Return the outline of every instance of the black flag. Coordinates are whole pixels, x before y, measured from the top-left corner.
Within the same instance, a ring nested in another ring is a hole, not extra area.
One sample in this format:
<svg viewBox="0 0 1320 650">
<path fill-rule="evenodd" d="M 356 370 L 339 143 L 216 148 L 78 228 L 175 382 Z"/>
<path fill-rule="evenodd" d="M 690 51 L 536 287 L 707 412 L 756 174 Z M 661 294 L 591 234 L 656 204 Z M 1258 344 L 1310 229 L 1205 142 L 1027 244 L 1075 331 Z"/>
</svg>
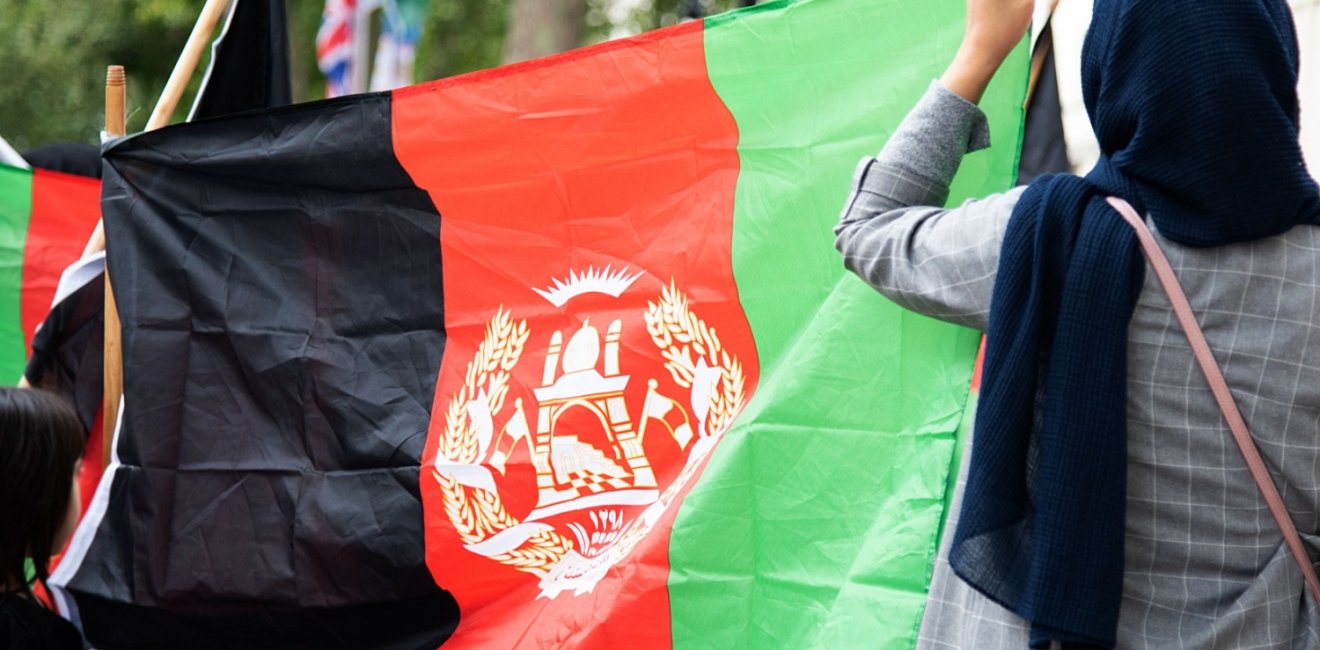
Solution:
<svg viewBox="0 0 1320 650">
<path fill-rule="evenodd" d="M 123 338 L 124 403 L 111 465 L 58 573 L 57 597 L 95 647 L 216 649 L 365 648 L 400 650 L 437 647 L 458 625 L 458 605 L 434 581 L 425 564 L 419 465 L 445 341 L 438 212 L 396 159 L 391 142 L 391 95 L 377 94 L 275 109 L 261 114 L 204 121 L 123 139 L 107 149 L 103 205 Z M 303 136 L 319 133 L 345 134 L 327 141 Z M 208 217 L 193 218 L 204 204 Z"/>
<path fill-rule="evenodd" d="M 290 61 L 286 12 L 284 0 L 236 0 L 222 34 L 213 45 L 211 62 L 188 120 L 192 121 L 255 109 L 275 107 L 292 103 L 290 79 Z"/>
</svg>

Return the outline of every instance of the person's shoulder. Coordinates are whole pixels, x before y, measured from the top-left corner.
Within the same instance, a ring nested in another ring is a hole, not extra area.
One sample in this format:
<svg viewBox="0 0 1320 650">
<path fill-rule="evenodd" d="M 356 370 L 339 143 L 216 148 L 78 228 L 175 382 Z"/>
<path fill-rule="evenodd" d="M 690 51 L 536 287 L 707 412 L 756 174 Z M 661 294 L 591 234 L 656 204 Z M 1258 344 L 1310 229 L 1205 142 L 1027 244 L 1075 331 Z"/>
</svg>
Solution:
<svg viewBox="0 0 1320 650">
<path fill-rule="evenodd" d="M 82 650 L 82 641 L 77 629 L 69 622 L 30 599 L 13 595 L 0 595 L 0 650 Z"/>
</svg>

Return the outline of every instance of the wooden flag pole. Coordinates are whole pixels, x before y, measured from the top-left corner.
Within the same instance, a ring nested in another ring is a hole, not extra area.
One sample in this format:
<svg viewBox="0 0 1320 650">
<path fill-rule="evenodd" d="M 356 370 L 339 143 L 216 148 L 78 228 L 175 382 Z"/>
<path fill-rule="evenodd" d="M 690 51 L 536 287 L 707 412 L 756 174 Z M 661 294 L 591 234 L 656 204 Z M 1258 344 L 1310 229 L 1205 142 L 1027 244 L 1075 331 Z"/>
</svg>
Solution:
<svg viewBox="0 0 1320 650">
<path fill-rule="evenodd" d="M 102 438 L 103 466 L 109 465 L 111 456 L 115 421 L 117 417 L 119 398 L 122 394 L 122 356 L 119 318 L 107 266 L 105 277 L 104 349 L 103 364 L 103 427 Z M 105 132 L 111 137 L 121 137 L 126 135 L 126 113 L 125 109 L 126 77 L 123 66 L 112 65 L 107 68 L 106 88 Z M 98 222 L 97 229 L 88 245 L 88 251 L 95 252 L 105 249 L 105 236 L 103 222 Z"/>
<path fill-rule="evenodd" d="M 195 25 L 156 105 L 145 128 L 146 132 L 157 129 L 170 123 L 174 112 L 195 70 L 215 28 L 219 23 L 230 3 L 230 0 L 207 0 Z"/>
<path fill-rule="evenodd" d="M 199 62 L 211 35 L 230 4 L 230 0 L 207 0 L 145 128 L 149 132 L 167 125 Z M 112 452 L 112 444 L 123 392 L 122 332 L 107 259 L 106 271 L 103 412 L 105 461 L 108 465 Z M 117 91 L 112 91 L 111 76 L 107 76 L 107 133 L 113 136 L 125 136 L 122 68 L 119 68 Z M 98 227 L 87 249 L 90 253 L 105 249 L 105 236 L 103 224 Z M 112 108 L 112 92 L 118 93 Z M 117 124 L 110 123 L 112 114 L 116 116 Z"/>
<path fill-rule="evenodd" d="M 231 0 L 208 0 L 198 19 L 146 126 L 145 131 L 155 130 L 168 124 L 205 48 L 207 41 Z M 107 75 L 107 95 L 106 132 L 115 137 L 126 135 L 124 93 L 124 74 L 122 66 L 110 66 Z M 99 221 L 84 250 L 83 257 L 102 251 L 105 247 L 104 225 Z M 114 88 L 111 77 L 118 69 L 118 101 L 112 101 L 111 95 Z M 119 131 L 111 130 L 111 123 L 118 125 Z M 119 111 L 113 117 L 113 123 L 111 110 Z"/>
<path fill-rule="evenodd" d="M 113 137 L 126 135 L 126 74 L 123 66 L 111 65 L 107 67 L 106 78 L 105 113 L 105 132 Z M 86 257 L 105 249 L 104 223 L 99 219 L 97 225 L 85 248 L 82 257 Z"/>
<path fill-rule="evenodd" d="M 106 82 L 106 97 L 105 130 L 113 136 L 121 136 L 126 134 L 126 75 L 123 66 L 112 65 L 107 67 Z"/>
</svg>

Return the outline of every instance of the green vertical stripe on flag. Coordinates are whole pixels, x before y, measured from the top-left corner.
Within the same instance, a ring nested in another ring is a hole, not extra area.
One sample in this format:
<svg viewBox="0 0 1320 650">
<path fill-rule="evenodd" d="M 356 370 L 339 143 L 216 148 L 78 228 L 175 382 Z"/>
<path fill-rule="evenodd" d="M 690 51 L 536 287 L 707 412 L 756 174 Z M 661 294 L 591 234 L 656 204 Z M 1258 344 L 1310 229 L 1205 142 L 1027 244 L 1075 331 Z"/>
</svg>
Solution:
<svg viewBox="0 0 1320 650">
<path fill-rule="evenodd" d="M 675 647 L 905 648 L 913 645 L 926 593 L 979 334 L 903 311 L 842 270 L 831 232 L 848 193 L 851 174 L 862 156 L 874 155 L 953 55 L 963 32 L 964 1 L 806 0 L 766 4 L 707 22 L 706 47 L 711 82 L 738 122 L 741 169 L 735 199 L 734 268 L 743 305 L 756 337 L 762 374 L 754 397 L 678 514 L 671 543 L 671 603 Z M 995 148 L 966 158 L 952 200 L 1007 189 L 1014 179 L 1027 65 L 1024 46 L 998 76 L 983 103 L 990 117 Z"/>
<path fill-rule="evenodd" d="M 26 341 L 22 331 L 20 303 L 25 249 L 32 199 L 32 172 L 11 167 L 0 166 L 0 385 L 15 385 L 22 374 L 26 358 Z"/>
</svg>

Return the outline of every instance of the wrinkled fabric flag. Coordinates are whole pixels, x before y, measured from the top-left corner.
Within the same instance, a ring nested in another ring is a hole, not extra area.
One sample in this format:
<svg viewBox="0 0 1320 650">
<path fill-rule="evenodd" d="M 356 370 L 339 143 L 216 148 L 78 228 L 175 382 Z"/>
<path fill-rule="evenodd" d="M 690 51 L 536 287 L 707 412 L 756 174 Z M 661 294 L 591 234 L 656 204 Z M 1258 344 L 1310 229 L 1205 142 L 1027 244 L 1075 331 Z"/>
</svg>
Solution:
<svg viewBox="0 0 1320 650">
<path fill-rule="evenodd" d="M 110 472 L 54 581 L 92 643 L 121 648 L 148 642 L 193 647 L 421 647 L 445 640 L 457 647 L 912 647 L 922 609 L 979 335 L 903 311 L 843 272 L 831 233 L 857 159 L 877 150 L 958 46 L 963 20 L 961 1 L 805 0 L 776 3 L 540 60 L 403 89 L 169 128 L 123 140 L 108 149 L 105 209 L 124 334 L 125 406 Z M 1027 61 L 1019 52 L 985 97 L 997 149 L 967 157 L 954 199 L 1007 188 L 1015 171 Z"/>
</svg>

